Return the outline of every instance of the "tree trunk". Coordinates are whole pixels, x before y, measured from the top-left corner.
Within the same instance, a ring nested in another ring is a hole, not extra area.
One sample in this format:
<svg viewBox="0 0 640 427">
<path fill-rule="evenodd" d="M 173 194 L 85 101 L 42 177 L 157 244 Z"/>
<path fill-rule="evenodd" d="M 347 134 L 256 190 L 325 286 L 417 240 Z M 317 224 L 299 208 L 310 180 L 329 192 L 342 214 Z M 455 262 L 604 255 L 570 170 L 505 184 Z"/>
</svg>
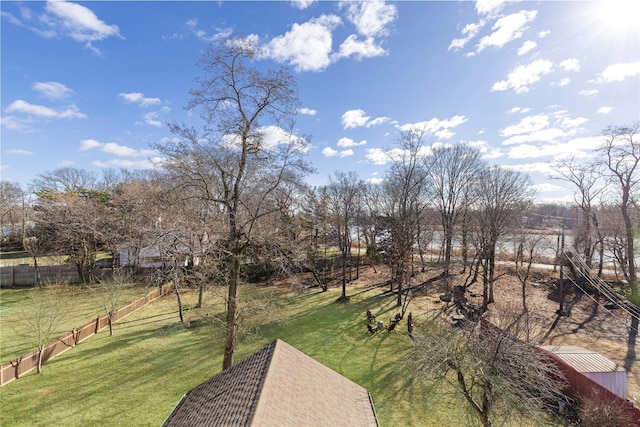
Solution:
<svg viewBox="0 0 640 427">
<path fill-rule="evenodd" d="M 226 338 L 223 365 L 223 371 L 233 365 L 234 355 L 236 345 L 237 325 L 237 299 L 240 271 L 240 254 L 234 253 L 231 258 L 231 264 L 229 288 L 227 306 L 227 317 Z"/>
<path fill-rule="evenodd" d="M 36 366 L 38 375 L 40 372 L 41 374 L 41 370 L 43 354 L 44 347 L 40 347 L 38 348 L 37 367 Z"/>
<path fill-rule="evenodd" d="M 183 310 L 183 308 L 181 300 L 181 296 L 179 290 L 179 283 L 177 275 L 177 272 L 174 272 L 174 289 L 176 296 L 178 305 L 180 322 L 184 325 Z M 173 267 L 176 268 L 178 267 Z"/>
</svg>

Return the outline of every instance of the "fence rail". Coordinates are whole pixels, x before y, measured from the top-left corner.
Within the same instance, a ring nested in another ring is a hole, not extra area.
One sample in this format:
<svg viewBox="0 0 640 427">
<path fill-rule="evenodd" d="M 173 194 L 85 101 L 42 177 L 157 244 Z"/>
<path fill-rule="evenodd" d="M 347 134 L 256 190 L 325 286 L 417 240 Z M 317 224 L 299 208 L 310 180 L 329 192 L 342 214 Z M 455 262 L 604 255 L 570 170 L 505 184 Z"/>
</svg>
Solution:
<svg viewBox="0 0 640 427">
<path fill-rule="evenodd" d="M 43 364 L 79 344 L 101 331 L 109 326 L 109 317 L 105 314 L 81 326 L 58 338 L 44 347 L 42 353 L 42 362 Z M 39 351 L 36 350 L 32 352 L 14 359 L 0 366 L 0 388 L 29 372 L 37 368 L 38 356 Z M 161 287 L 149 292 L 144 296 L 116 310 L 113 316 L 113 321 L 116 322 L 157 299 L 167 295 L 173 291 L 173 283 L 167 283 Z"/>
</svg>

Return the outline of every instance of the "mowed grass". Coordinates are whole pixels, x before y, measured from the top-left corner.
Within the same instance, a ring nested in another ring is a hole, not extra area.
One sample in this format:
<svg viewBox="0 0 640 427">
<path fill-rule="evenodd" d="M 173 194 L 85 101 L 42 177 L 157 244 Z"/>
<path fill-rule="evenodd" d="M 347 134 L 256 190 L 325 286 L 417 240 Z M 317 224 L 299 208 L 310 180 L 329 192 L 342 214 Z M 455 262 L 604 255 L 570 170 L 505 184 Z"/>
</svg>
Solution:
<svg viewBox="0 0 640 427">
<path fill-rule="evenodd" d="M 159 426 L 186 392 L 219 372 L 221 368 L 224 343 L 223 300 L 217 292 L 206 297 L 207 304 L 203 310 L 189 309 L 184 315 L 195 325 L 187 329 L 180 325 L 175 298 L 165 298 L 149 305 L 116 324 L 113 338 L 103 332 L 46 364 L 41 374 L 30 374 L 0 389 L 0 426 Z M 371 336 L 367 331 L 365 313 L 368 308 L 386 323 L 395 312 L 395 297 L 378 288 L 350 290 L 351 300 L 348 304 L 336 303 L 341 291 L 335 288 L 323 293 L 313 290 L 298 292 L 288 289 L 243 284 L 241 291 L 243 325 L 236 352 L 236 363 L 278 337 L 364 387 L 371 393 L 381 426 L 447 426 L 478 425 L 467 414 L 464 401 L 457 398 L 450 385 L 441 383 L 436 389 L 407 370 L 403 360 L 414 347 L 402 325 L 394 332 L 381 332 Z M 417 330 L 427 323 L 420 313 L 414 312 L 414 321 Z M 194 306 L 196 295 L 184 295 L 185 306 Z"/>
<path fill-rule="evenodd" d="M 20 289 L 6 288 L 0 289 L 0 362 L 4 363 L 35 350 L 37 345 L 26 324 L 26 319 L 32 319 L 34 315 L 30 298 L 54 298 L 60 306 L 61 317 L 55 328 L 50 341 L 54 340 L 70 331 L 106 314 L 101 297 L 101 289 L 99 285 L 90 286 L 74 285 L 48 285 L 41 288 Z M 148 293 L 148 288 L 134 285 L 123 285 L 117 296 L 122 306 Z"/>
</svg>

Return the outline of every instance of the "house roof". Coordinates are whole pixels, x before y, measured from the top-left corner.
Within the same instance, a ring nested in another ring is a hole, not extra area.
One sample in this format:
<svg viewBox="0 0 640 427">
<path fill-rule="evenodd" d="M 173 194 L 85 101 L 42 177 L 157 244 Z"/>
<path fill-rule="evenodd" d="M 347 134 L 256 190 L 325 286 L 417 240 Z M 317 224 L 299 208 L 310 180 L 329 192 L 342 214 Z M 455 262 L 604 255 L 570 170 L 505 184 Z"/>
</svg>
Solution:
<svg viewBox="0 0 640 427">
<path fill-rule="evenodd" d="M 592 350 L 585 349 L 577 346 L 556 346 L 550 345 L 548 346 L 541 346 L 541 348 L 556 355 L 568 365 L 572 367 L 579 372 L 584 373 L 609 372 L 615 372 L 624 371 L 624 368 L 620 367 L 614 362 L 602 355 Z"/>
<path fill-rule="evenodd" d="M 188 392 L 177 405 L 163 424 L 168 427 L 197 426 L 336 426 L 378 426 L 373 403 L 367 390 L 281 340 L 276 340 L 245 359 Z"/>
</svg>

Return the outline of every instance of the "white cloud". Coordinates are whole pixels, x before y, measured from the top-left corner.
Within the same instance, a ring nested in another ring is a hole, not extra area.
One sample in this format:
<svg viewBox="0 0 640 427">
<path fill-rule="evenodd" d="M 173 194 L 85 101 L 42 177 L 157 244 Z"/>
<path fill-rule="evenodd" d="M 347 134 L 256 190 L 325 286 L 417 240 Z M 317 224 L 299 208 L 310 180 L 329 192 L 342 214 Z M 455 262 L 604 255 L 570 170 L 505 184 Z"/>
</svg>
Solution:
<svg viewBox="0 0 640 427">
<path fill-rule="evenodd" d="M 509 126 L 505 128 L 500 131 L 500 135 L 505 137 L 538 131 L 545 128 L 549 125 L 549 116 L 542 114 L 533 116 L 529 116 L 522 119 L 518 124 Z"/>
<path fill-rule="evenodd" d="M 586 96 L 591 96 L 597 94 L 599 91 L 597 89 L 593 89 L 591 90 L 583 90 L 578 92 L 579 95 Z"/>
<path fill-rule="evenodd" d="M 523 144 L 512 147 L 508 153 L 508 157 L 514 159 L 521 159 L 547 157 L 551 157 L 553 162 L 571 157 L 578 158 L 583 158 L 592 157 L 595 149 L 601 144 L 601 137 L 579 137 L 555 143 L 556 142 L 548 143 L 538 146 L 530 144 Z"/>
<path fill-rule="evenodd" d="M 607 106 L 602 106 L 604 107 L 600 107 L 596 112 L 598 114 L 606 114 L 610 113 L 613 109 L 613 107 Z"/>
<path fill-rule="evenodd" d="M 91 149 L 98 148 L 101 152 L 122 157 L 144 157 L 157 156 L 158 153 L 154 150 L 144 149 L 139 150 L 126 146 L 111 142 L 107 143 L 102 143 L 93 139 L 87 139 L 80 141 L 79 151 L 86 151 Z"/>
<path fill-rule="evenodd" d="M 542 141 L 549 142 L 555 141 L 563 137 L 567 136 L 567 132 L 560 129 L 554 128 L 548 128 L 512 136 L 506 139 L 502 143 L 502 145 L 508 145 L 523 144 L 533 142 L 538 142 Z"/>
<path fill-rule="evenodd" d="M 567 77 L 568 78 L 564 78 L 557 82 L 553 82 L 552 85 L 558 86 L 561 87 L 569 85 L 571 81 L 571 79 Z"/>
<path fill-rule="evenodd" d="M 539 38 L 541 38 L 541 39 L 546 37 L 552 32 L 549 30 L 543 30 L 538 33 Z"/>
<path fill-rule="evenodd" d="M 534 10 L 531 11 L 523 10 L 519 12 L 499 18 L 492 27 L 493 33 L 481 39 L 477 47 L 477 52 L 480 52 L 486 48 L 491 47 L 495 47 L 500 48 L 512 41 L 521 37 L 524 31 L 527 27 L 526 24 L 534 20 L 538 12 Z"/>
<path fill-rule="evenodd" d="M 86 118 L 87 116 L 79 111 L 78 107 L 72 104 L 66 107 L 66 109 L 60 110 L 56 110 L 45 106 L 32 104 L 19 99 L 12 102 L 5 110 L 6 112 L 13 113 L 20 113 L 33 116 L 51 119 L 56 118 L 64 119 L 65 118 L 69 119 L 72 118 Z"/>
<path fill-rule="evenodd" d="M 541 76 L 549 73 L 553 70 L 553 65 L 550 60 L 538 59 L 527 65 L 520 65 L 516 67 L 507 75 L 507 79 L 505 80 L 494 83 L 491 91 L 504 91 L 512 88 L 516 93 L 523 93 L 528 92 L 529 88 L 528 86 L 540 80 Z"/>
<path fill-rule="evenodd" d="M 138 105 L 141 107 L 147 107 L 161 104 L 163 102 L 158 98 L 153 98 L 145 97 L 144 94 L 137 92 L 132 92 L 130 93 L 119 93 L 118 96 L 123 99 L 125 103 L 129 104 L 133 103 Z"/>
<path fill-rule="evenodd" d="M 340 58 L 347 58 L 353 56 L 357 59 L 376 57 L 384 55 L 387 52 L 380 46 L 376 45 L 375 39 L 371 37 L 368 37 L 364 40 L 359 40 L 356 35 L 352 34 L 343 41 L 340 47 L 340 52 L 333 56 L 335 59 Z"/>
<path fill-rule="evenodd" d="M 342 124 L 345 130 L 346 129 L 360 127 L 365 125 L 369 121 L 370 117 L 365 115 L 365 111 L 361 109 L 347 110 L 342 116 Z"/>
<path fill-rule="evenodd" d="M 298 111 L 299 114 L 306 115 L 315 116 L 317 113 L 317 111 L 313 109 L 305 108 L 300 108 Z"/>
<path fill-rule="evenodd" d="M 113 159 L 106 161 L 97 160 L 92 162 L 92 165 L 103 168 L 114 168 L 137 169 L 153 169 L 160 165 L 164 159 L 159 157 L 155 157 L 151 159 L 137 160 L 117 159 Z"/>
<path fill-rule="evenodd" d="M 399 148 L 394 148 L 387 151 L 377 148 L 371 148 L 367 150 L 365 158 L 372 163 L 378 165 L 384 165 L 393 161 L 401 159 L 409 154 L 408 150 L 404 150 Z M 418 157 L 425 157 L 432 154 L 432 147 L 422 146 L 418 153 Z"/>
<path fill-rule="evenodd" d="M 157 112 L 147 112 L 149 113 L 144 114 L 144 122 L 149 125 L 157 127 L 162 127 L 163 123 L 159 120 L 157 120 L 159 113 Z"/>
<path fill-rule="evenodd" d="M 567 59 L 562 61 L 559 65 L 563 70 L 568 71 L 580 71 L 581 67 L 580 61 L 578 59 L 574 58 L 569 58 Z"/>
<path fill-rule="evenodd" d="M 341 19 L 334 15 L 323 15 L 302 24 L 294 23 L 287 33 L 271 40 L 264 48 L 264 56 L 280 62 L 284 62 L 294 66 L 297 71 L 321 71 L 331 64 L 330 54 L 332 49 L 332 30 L 341 23 Z"/>
<path fill-rule="evenodd" d="M 357 142 L 349 138 L 345 137 L 338 139 L 338 141 L 337 146 L 346 148 L 347 147 L 354 147 L 366 145 L 367 141 L 365 140 L 364 140 Z"/>
<path fill-rule="evenodd" d="M 5 153 L 9 155 L 18 155 L 31 156 L 35 154 L 34 152 L 22 149 L 10 149 L 5 151 Z"/>
<path fill-rule="evenodd" d="M 81 140 L 79 149 L 80 151 L 84 151 L 102 146 L 103 144 L 93 139 L 88 139 L 84 140 Z"/>
<path fill-rule="evenodd" d="M 532 186 L 533 189 L 539 192 L 549 192 L 562 190 L 565 188 L 559 185 L 547 183 L 541 183 Z"/>
<path fill-rule="evenodd" d="M 509 2 L 509 0 L 477 0 L 475 5 L 476 13 L 483 15 L 494 14 L 500 11 L 505 4 Z"/>
<path fill-rule="evenodd" d="M 399 130 L 404 131 L 410 131 L 412 130 L 423 131 L 428 135 L 434 135 L 443 139 L 448 139 L 454 136 L 456 134 L 450 129 L 452 129 L 466 122 L 467 118 L 461 115 L 457 115 L 447 119 L 442 120 L 435 118 L 425 121 L 406 124 L 398 127 Z"/>
<path fill-rule="evenodd" d="M 530 111 L 530 108 L 528 107 L 514 107 L 508 111 L 506 112 L 510 114 L 521 113 L 526 113 Z"/>
<path fill-rule="evenodd" d="M 54 100 L 59 99 L 63 99 L 69 96 L 73 91 L 62 83 L 50 81 L 51 82 L 37 82 L 33 84 L 32 88 L 43 96 L 50 99 Z"/>
<path fill-rule="evenodd" d="M 342 3 L 347 5 L 347 19 L 354 24 L 358 33 L 366 37 L 372 37 L 385 36 L 389 34 L 389 27 L 397 18 L 397 9 L 395 5 L 387 4 L 383 1 L 366 1 L 356 2 L 354 1 Z"/>
<path fill-rule="evenodd" d="M 375 177 L 371 177 L 366 180 L 366 182 L 372 184 L 376 185 L 381 183 L 384 182 L 384 178 Z"/>
<path fill-rule="evenodd" d="M 523 43 L 523 44 L 517 51 L 517 55 L 520 56 L 524 55 L 537 47 L 537 43 L 533 41 L 529 40 L 528 40 Z"/>
<path fill-rule="evenodd" d="M 296 8 L 302 10 L 306 9 L 310 6 L 316 1 L 314 0 L 291 0 L 291 5 Z"/>
<path fill-rule="evenodd" d="M 22 117 L 18 117 L 11 115 L 2 115 L 0 118 L 2 127 L 6 128 L 6 129 L 15 131 L 28 133 L 32 131 L 30 125 L 34 121 L 29 117 L 24 118 Z"/>
<path fill-rule="evenodd" d="M 296 148 L 298 150 L 302 152 L 307 152 L 309 148 L 309 144 L 304 138 L 293 135 L 290 133 L 277 126 L 270 125 L 262 127 L 259 130 L 263 139 L 263 147 L 266 149 L 272 149 L 281 144 L 293 144 Z"/>
<path fill-rule="evenodd" d="M 628 77 L 632 77 L 640 75 L 640 61 L 629 63 L 620 63 L 608 66 L 598 77 L 598 81 L 608 83 L 621 81 Z"/>
<path fill-rule="evenodd" d="M 560 122 L 560 126 L 565 129 L 578 127 L 590 121 L 589 120 L 589 119 L 582 117 L 578 117 L 574 119 L 571 119 L 567 117 L 564 117 Z"/>
<path fill-rule="evenodd" d="M 47 1 L 45 8 L 45 13 L 35 19 L 30 11 L 22 14 L 25 23 L 14 18 L 13 23 L 27 28 L 45 38 L 67 37 L 84 44 L 86 48 L 91 49 L 94 53 L 101 54 L 100 50 L 93 46 L 93 42 L 104 40 L 111 37 L 123 38 L 120 33 L 117 25 L 110 25 L 99 19 L 93 11 L 85 6 L 66 1 Z"/>
<path fill-rule="evenodd" d="M 449 45 L 448 50 L 458 50 L 462 48 L 471 40 L 476 37 L 481 29 L 485 24 L 482 20 L 481 22 L 468 24 L 463 28 L 461 32 L 465 37 L 453 39 Z"/>
<path fill-rule="evenodd" d="M 342 158 L 350 156 L 354 154 L 354 152 L 352 149 L 348 149 L 346 150 L 340 151 L 339 156 L 340 157 Z"/>
<path fill-rule="evenodd" d="M 326 157 L 334 157 L 338 155 L 338 151 L 329 147 L 325 147 L 320 153 Z"/>
</svg>

